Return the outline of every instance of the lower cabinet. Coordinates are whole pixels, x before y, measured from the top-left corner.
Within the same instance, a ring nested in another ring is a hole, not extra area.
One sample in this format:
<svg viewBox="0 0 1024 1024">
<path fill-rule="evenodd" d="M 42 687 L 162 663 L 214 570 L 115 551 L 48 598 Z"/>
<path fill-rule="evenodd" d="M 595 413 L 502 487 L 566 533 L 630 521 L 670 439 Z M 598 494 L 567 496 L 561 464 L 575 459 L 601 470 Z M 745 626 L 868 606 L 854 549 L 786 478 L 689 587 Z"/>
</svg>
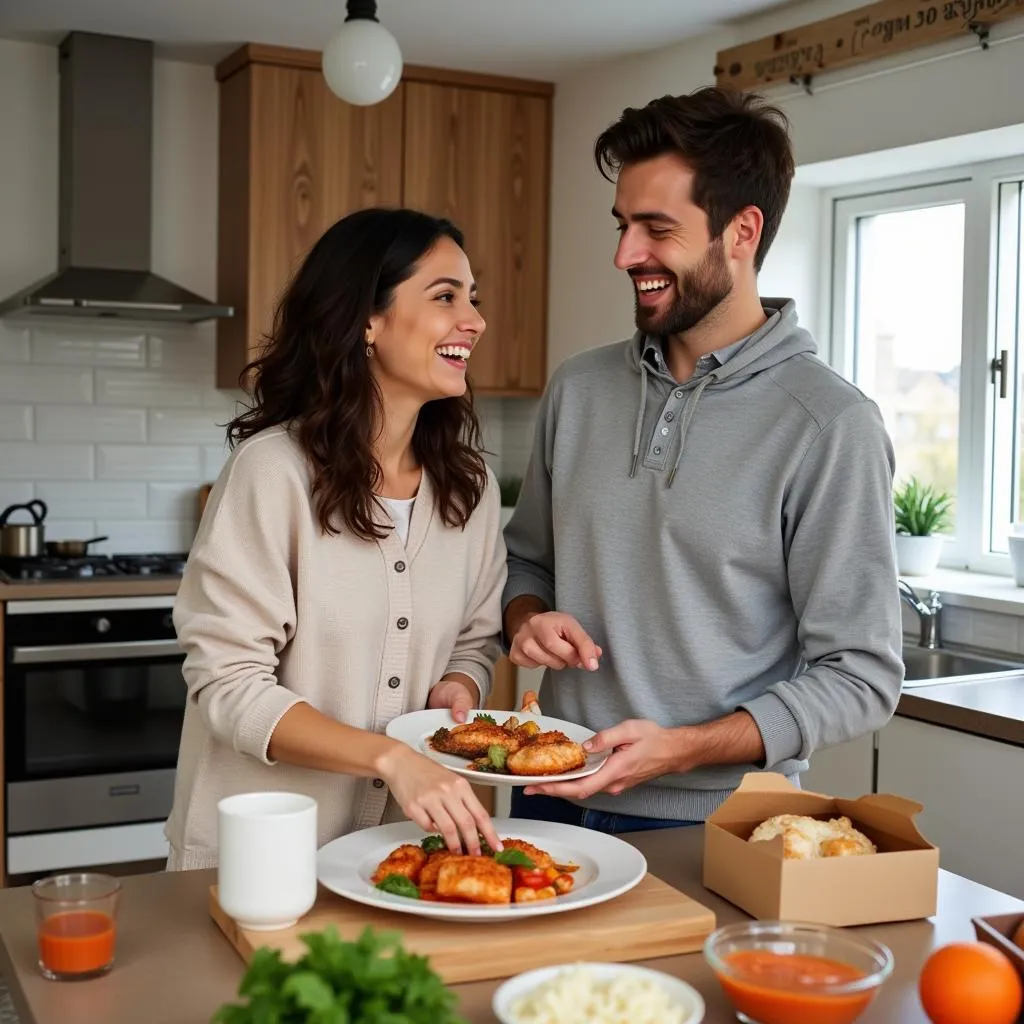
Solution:
<svg viewBox="0 0 1024 1024">
<path fill-rule="evenodd" d="M 942 868 L 1024 899 L 1024 857 L 1020 856 L 1024 833 L 1024 748 L 897 716 L 879 733 L 877 791 L 900 794 L 925 806 L 916 823 L 926 838 L 939 848 Z"/>
<path fill-rule="evenodd" d="M 801 774 L 800 783 L 802 788 L 832 796 L 854 799 L 872 792 L 874 779 L 874 750 L 875 734 L 871 733 L 855 740 L 824 749 L 811 755 L 809 770 Z"/>
</svg>

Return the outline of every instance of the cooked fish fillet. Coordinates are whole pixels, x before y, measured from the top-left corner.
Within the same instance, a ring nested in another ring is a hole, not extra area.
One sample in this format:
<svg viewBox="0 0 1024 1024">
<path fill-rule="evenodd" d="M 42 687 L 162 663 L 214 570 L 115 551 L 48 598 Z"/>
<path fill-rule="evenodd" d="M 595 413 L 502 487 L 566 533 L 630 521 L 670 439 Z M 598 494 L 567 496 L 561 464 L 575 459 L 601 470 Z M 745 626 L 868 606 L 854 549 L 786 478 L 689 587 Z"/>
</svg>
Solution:
<svg viewBox="0 0 1024 1024">
<path fill-rule="evenodd" d="M 438 729 L 431 738 L 431 745 L 437 752 L 468 758 L 476 758 L 485 756 L 492 745 L 503 746 L 509 754 L 519 749 L 523 741 L 520 737 L 499 726 L 484 722 L 474 721 L 461 724 L 449 729 Z"/>
<path fill-rule="evenodd" d="M 520 851 L 532 861 L 535 868 L 544 870 L 555 867 L 553 859 L 549 853 L 524 840 L 512 838 L 502 839 L 504 849 L 511 849 Z"/>
<path fill-rule="evenodd" d="M 427 860 L 427 855 L 419 845 L 404 844 L 389 854 L 387 858 L 379 864 L 371 879 L 372 884 L 376 885 L 389 875 L 394 874 L 405 876 L 414 882 L 418 881 L 421 871 Z"/>
<path fill-rule="evenodd" d="M 429 855 L 420 873 L 418 882 L 421 892 L 436 890 L 440 866 L 447 860 L 461 855 L 448 850 L 442 850 Z"/>
<path fill-rule="evenodd" d="M 506 762 L 507 772 L 514 775 L 554 775 L 572 771 L 582 768 L 586 765 L 587 756 L 582 746 L 559 732 L 547 732 L 539 735 L 529 743 L 515 752 L 510 752 Z"/>
<path fill-rule="evenodd" d="M 486 856 L 456 856 L 445 860 L 440 864 L 437 881 L 437 896 L 446 900 L 454 900 L 479 904 L 506 904 L 512 901 L 513 876 L 511 869 Z"/>
</svg>

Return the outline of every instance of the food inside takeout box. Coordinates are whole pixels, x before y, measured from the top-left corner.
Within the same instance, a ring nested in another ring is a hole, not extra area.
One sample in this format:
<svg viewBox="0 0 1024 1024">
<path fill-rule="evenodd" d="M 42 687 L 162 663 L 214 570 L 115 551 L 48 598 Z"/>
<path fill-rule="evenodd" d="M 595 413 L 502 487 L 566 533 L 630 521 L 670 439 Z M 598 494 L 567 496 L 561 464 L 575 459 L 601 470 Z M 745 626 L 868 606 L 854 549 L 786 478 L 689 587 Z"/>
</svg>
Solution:
<svg viewBox="0 0 1024 1024">
<path fill-rule="evenodd" d="M 936 912 L 939 852 L 919 831 L 913 820 L 923 807 L 898 795 L 872 794 L 851 800 L 801 790 L 777 773 L 748 773 L 734 794 L 706 821 L 703 884 L 758 919 L 793 920 L 840 926 L 918 919 Z"/>
</svg>

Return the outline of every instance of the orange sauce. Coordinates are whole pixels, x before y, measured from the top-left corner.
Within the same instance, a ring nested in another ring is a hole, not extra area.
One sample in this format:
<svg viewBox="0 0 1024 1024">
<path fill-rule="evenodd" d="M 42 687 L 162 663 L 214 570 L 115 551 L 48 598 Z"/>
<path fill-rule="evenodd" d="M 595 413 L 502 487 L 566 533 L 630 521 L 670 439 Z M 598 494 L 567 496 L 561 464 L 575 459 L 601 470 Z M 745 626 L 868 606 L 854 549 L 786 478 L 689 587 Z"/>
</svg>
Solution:
<svg viewBox="0 0 1024 1024">
<path fill-rule="evenodd" d="M 719 981 L 735 1009 L 761 1024 L 846 1024 L 857 1019 L 874 998 L 877 989 L 847 994 L 830 994 L 806 990 L 809 986 L 850 983 L 864 977 L 864 973 L 842 962 L 810 955 L 776 953 L 764 950 L 747 950 L 729 954 L 723 958 L 728 967 L 741 977 L 719 975 Z"/>
<path fill-rule="evenodd" d="M 40 924 L 38 935 L 40 958 L 45 967 L 57 974 L 84 974 L 106 967 L 113 959 L 115 936 L 114 921 L 109 915 L 98 911 L 85 910 L 62 912 L 48 917 Z"/>
</svg>

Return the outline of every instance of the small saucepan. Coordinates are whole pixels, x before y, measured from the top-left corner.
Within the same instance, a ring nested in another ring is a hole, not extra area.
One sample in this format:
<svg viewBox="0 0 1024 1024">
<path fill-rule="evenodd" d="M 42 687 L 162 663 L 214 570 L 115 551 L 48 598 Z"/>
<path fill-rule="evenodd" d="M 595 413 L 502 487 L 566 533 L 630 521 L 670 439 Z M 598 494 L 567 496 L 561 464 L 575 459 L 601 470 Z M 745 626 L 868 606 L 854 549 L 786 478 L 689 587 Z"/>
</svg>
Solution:
<svg viewBox="0 0 1024 1024">
<path fill-rule="evenodd" d="M 108 536 L 101 536 L 86 540 L 67 540 L 46 542 L 46 553 L 51 556 L 65 558 L 81 558 L 87 556 L 89 546 L 108 540 Z"/>
</svg>

